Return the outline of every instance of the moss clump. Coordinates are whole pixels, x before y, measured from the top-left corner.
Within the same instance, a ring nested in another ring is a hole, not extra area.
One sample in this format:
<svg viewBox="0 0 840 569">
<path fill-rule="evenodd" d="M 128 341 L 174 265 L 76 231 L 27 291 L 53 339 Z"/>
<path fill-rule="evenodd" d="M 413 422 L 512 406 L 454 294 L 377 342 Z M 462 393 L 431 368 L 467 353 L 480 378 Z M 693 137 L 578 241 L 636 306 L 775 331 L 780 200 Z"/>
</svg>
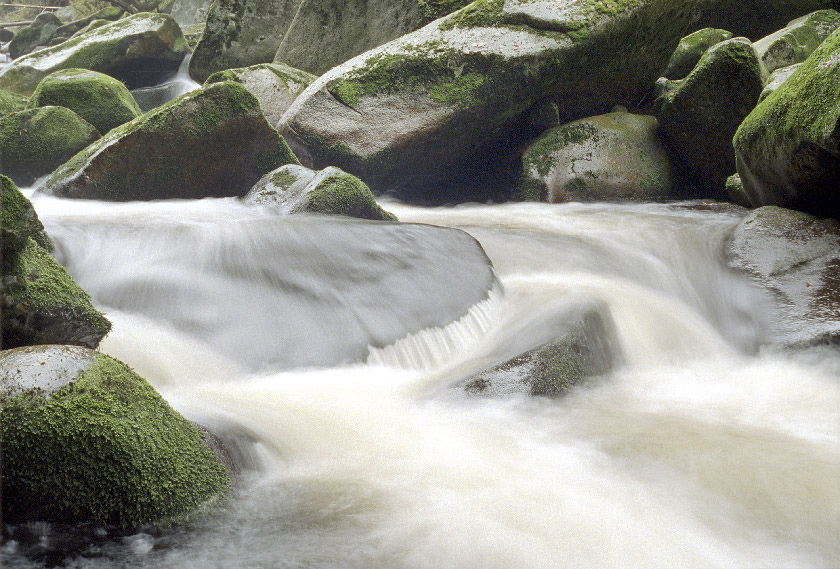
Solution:
<svg viewBox="0 0 840 569">
<path fill-rule="evenodd" d="M 500 25 L 504 23 L 503 10 L 504 4 L 504 0 L 476 0 L 440 24 L 440 29 L 445 31 L 457 28 L 488 27 L 492 27 Z"/>
<path fill-rule="evenodd" d="M 0 175 L 0 222 L 0 243 L 3 253 L 0 259 L 10 256 L 16 250 L 25 245 L 29 237 L 36 235 L 43 230 L 43 226 L 39 220 L 30 202 L 18 189 L 9 177 Z"/>
<path fill-rule="evenodd" d="M 104 133 L 141 115 L 141 111 L 133 97 L 123 83 L 107 75 L 93 71 L 78 69 L 68 69 L 52 73 L 42 80 L 31 97 L 28 104 L 29 108 L 34 108 L 53 105 L 69 108 L 97 129 L 100 133 Z"/>
<path fill-rule="evenodd" d="M 470 4 L 473 0 L 418 0 L 418 5 L 423 15 L 424 21 L 429 22 L 442 17 L 462 8 Z"/>
<path fill-rule="evenodd" d="M 397 221 L 396 216 L 382 209 L 376 202 L 369 188 L 358 178 L 334 168 L 327 168 L 322 173 L 312 189 L 308 191 L 306 211 L 334 215 L 343 215 L 373 220 Z"/>
<path fill-rule="evenodd" d="M 229 482 L 225 469 L 206 445 L 200 432 L 172 409 L 149 384 L 121 362 L 100 354 L 73 382 L 48 395 L 35 390 L 4 396 L 2 400 L 3 476 L 3 517 L 8 523 L 38 519 L 71 523 L 88 522 L 131 528 L 185 514 L 227 489 Z"/>
<path fill-rule="evenodd" d="M 4 115 L 24 109 L 26 106 L 27 100 L 26 98 L 9 91 L 0 89 L 0 115 Z"/>
<path fill-rule="evenodd" d="M 685 37 L 681 40 L 670 59 L 663 76 L 669 79 L 682 79 L 688 75 L 709 48 L 721 42 L 732 38 L 732 33 L 725 30 L 712 28 L 704 28 Z"/>
</svg>

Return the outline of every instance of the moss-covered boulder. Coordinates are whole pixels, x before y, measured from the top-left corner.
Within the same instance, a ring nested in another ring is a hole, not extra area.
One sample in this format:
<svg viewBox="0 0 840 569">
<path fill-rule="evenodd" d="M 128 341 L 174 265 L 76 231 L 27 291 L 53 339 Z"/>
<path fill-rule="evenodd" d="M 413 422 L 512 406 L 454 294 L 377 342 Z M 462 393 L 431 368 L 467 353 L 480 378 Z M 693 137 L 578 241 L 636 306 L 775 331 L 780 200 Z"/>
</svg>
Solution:
<svg viewBox="0 0 840 569">
<path fill-rule="evenodd" d="M 92 14 L 82 17 L 74 19 L 56 29 L 53 37 L 65 40 L 70 39 L 73 35 L 88 27 L 93 21 L 116 21 L 124 14 L 123 10 L 113 5 L 107 5 Z"/>
<path fill-rule="evenodd" d="M 260 64 L 250 67 L 225 70 L 213 74 L 206 80 L 205 85 L 224 81 L 234 81 L 240 83 L 257 98 L 264 113 L 270 124 L 276 125 L 279 120 L 295 99 L 316 77 L 307 73 L 282 64 Z"/>
<path fill-rule="evenodd" d="M 737 173 L 727 177 L 725 184 L 725 191 L 728 198 L 731 202 L 744 207 L 750 207 L 750 202 L 745 190 L 743 182 Z"/>
<path fill-rule="evenodd" d="M 373 220 L 397 221 L 396 216 L 382 209 L 377 203 L 369 188 L 358 178 L 333 167 L 328 167 L 318 173 L 299 165 L 286 165 L 264 176 L 248 193 L 243 199 L 247 203 L 268 207 L 277 212 L 292 214 L 305 212 L 347 216 Z"/>
<path fill-rule="evenodd" d="M 27 103 L 27 99 L 12 92 L 0 89 L 0 116 L 25 109 Z"/>
<path fill-rule="evenodd" d="M 255 97 L 237 82 L 222 82 L 186 94 L 115 129 L 56 170 L 45 183 L 44 192 L 63 197 L 111 200 L 115 201 L 233 196 L 242 196 L 265 174 L 284 164 L 298 162 L 287 145 L 265 118 Z"/>
<path fill-rule="evenodd" d="M 775 342 L 790 345 L 812 344 L 840 340 L 840 225 L 833 219 L 820 219 L 804 213 L 773 206 L 766 206 L 753 210 L 735 229 L 727 249 L 730 266 L 747 274 L 772 295 L 774 303 L 769 313 Z"/>
<path fill-rule="evenodd" d="M 713 28 L 704 28 L 685 37 L 681 40 L 671 57 L 663 74 L 665 78 L 673 80 L 683 79 L 692 71 L 703 55 L 709 48 L 721 42 L 732 38 L 732 33 L 725 30 Z"/>
<path fill-rule="evenodd" d="M 669 159 L 657 133 L 658 127 L 657 118 L 623 112 L 614 112 L 609 114 L 583 119 L 549 130 L 528 146 L 523 155 L 523 178 L 520 185 L 523 196 L 550 202 L 581 201 L 601 201 L 631 199 L 660 199 L 670 196 L 673 188 L 673 179 Z"/>
<path fill-rule="evenodd" d="M 19 30 L 10 42 L 8 48 L 10 56 L 15 59 L 31 52 L 39 47 L 48 45 L 57 29 L 64 23 L 52 12 L 45 12 L 38 15 L 30 25 Z"/>
<path fill-rule="evenodd" d="M 492 396 L 525 393 L 537 396 L 558 397 L 588 379 L 609 373 L 621 359 L 621 348 L 614 322 L 607 306 L 602 303 L 588 301 L 579 303 L 554 316 L 548 327 L 555 335 L 551 340 L 469 377 L 458 384 L 473 395 Z"/>
<path fill-rule="evenodd" d="M 175 72 L 183 59 L 190 50 L 178 25 L 170 16 L 164 14 L 140 13 L 129 17 L 107 24 L 55 46 L 45 48 L 17 59 L 0 73 L 0 87 L 26 96 L 30 95 L 44 77 L 57 70 L 71 68 L 80 68 L 93 70 L 108 74 L 126 83 L 129 88 L 155 84 L 165 77 Z"/>
<path fill-rule="evenodd" d="M 75 154 L 100 137 L 96 128 L 68 108 L 53 106 L 47 106 L 13 113 L 0 118 L 0 173 L 8 176 L 20 185 L 30 185 L 39 177 L 48 174 Z"/>
<path fill-rule="evenodd" d="M 556 103 L 562 123 L 607 112 L 619 103 L 630 108 L 643 98 L 667 63 L 680 39 L 697 27 L 724 26 L 735 34 L 760 37 L 807 10 L 827 7 L 829 0 L 752 0 L 736 3 L 729 0 L 529 0 L 480 0 L 421 29 L 354 58 L 322 75 L 292 105 L 277 127 L 306 166 L 319 169 L 332 164 L 365 180 L 376 194 L 392 190 L 407 200 L 485 199 L 493 187 L 493 166 L 521 140 L 522 125 L 535 102 L 548 99 Z"/>
<path fill-rule="evenodd" d="M 30 238 L 44 230 L 31 203 L 18 189 L 10 178 L 0 175 L 0 235 L 0 245 L 2 252 L 0 259 L 10 257 L 25 246 Z"/>
<path fill-rule="evenodd" d="M 746 118 L 736 132 L 733 142 L 737 158 L 737 168 L 752 206 L 777 205 L 806 212 L 822 217 L 840 217 L 840 106 L 835 102 L 840 101 L 840 31 L 836 31 L 778 88 L 756 107 Z"/>
<path fill-rule="evenodd" d="M 93 71 L 81 69 L 67 69 L 52 73 L 42 80 L 29 100 L 28 107 L 33 108 L 52 105 L 69 108 L 93 126 L 102 134 L 141 115 L 140 109 L 130 92 L 123 83 L 107 75 Z"/>
<path fill-rule="evenodd" d="M 206 26 L 190 61 L 189 72 L 191 77 L 200 83 L 204 82 L 211 74 L 226 69 L 237 68 L 272 62 L 283 37 L 299 8 L 301 0 L 217 0 L 211 4 L 207 15 Z"/>
<path fill-rule="evenodd" d="M 302 0 L 298 11 L 285 34 L 274 58 L 274 62 L 282 62 L 318 75 L 370 49 L 388 42 L 415 30 L 432 21 L 467 5 L 472 0 L 450 0 L 425 2 L 420 0 Z"/>
<path fill-rule="evenodd" d="M 812 52 L 840 26 L 840 13 L 835 10 L 820 10 L 793 20 L 784 28 L 756 42 L 754 46 L 758 54 L 769 72 L 784 67 L 803 62 Z"/>
<path fill-rule="evenodd" d="M 663 134 L 680 159 L 696 174 L 706 193 L 703 197 L 723 198 L 726 178 L 736 170 L 732 137 L 742 121 L 756 105 L 764 84 L 766 73 L 751 44 L 746 38 L 734 38 L 717 44 L 705 53 L 695 68 L 685 79 L 677 82 L 667 82 L 657 101 L 657 114 Z"/>
<path fill-rule="evenodd" d="M 123 363 L 88 349 L 63 346 L 38 346 L 0 352 L 0 392 L 2 396 L 3 480 L 3 518 L 6 523 L 41 521 L 106 524 L 126 529 L 157 522 L 166 523 L 193 511 L 207 501 L 226 492 L 230 482 L 224 467 L 205 443 L 201 432 L 171 408 L 146 381 Z"/>
</svg>

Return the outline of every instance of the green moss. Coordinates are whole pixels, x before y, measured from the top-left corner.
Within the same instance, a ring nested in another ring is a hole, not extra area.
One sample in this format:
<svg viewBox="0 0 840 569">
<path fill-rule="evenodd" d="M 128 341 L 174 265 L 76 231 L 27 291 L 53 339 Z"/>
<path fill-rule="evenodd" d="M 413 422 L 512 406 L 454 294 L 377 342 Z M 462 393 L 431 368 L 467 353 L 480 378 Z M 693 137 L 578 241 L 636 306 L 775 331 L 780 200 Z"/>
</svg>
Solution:
<svg viewBox="0 0 840 569">
<path fill-rule="evenodd" d="M 292 173 L 284 170 L 285 171 L 279 171 L 272 175 L 271 179 L 271 183 L 276 186 L 286 189 L 288 188 L 297 181 L 298 181 L 299 177 Z"/>
<path fill-rule="evenodd" d="M 485 82 L 485 77 L 477 73 L 467 73 L 443 82 L 433 86 L 430 91 L 431 98 L 437 102 L 451 104 L 457 104 L 473 100 L 478 90 L 481 89 Z"/>
<path fill-rule="evenodd" d="M 336 171 L 336 173 L 326 176 L 309 193 L 306 211 L 334 215 L 343 215 L 374 220 L 397 221 L 396 216 L 382 209 L 376 202 L 369 188 L 359 179 L 347 173 Z"/>
<path fill-rule="evenodd" d="M 430 22 L 449 14 L 470 4 L 473 0 L 418 0 L 418 5 L 420 8 L 425 22 Z"/>
<path fill-rule="evenodd" d="M 24 245 L 28 238 L 43 230 L 43 226 L 39 220 L 30 202 L 18 189 L 10 178 L 0 175 L 0 190 L 2 194 L 0 198 L 0 244 L 3 250 L 3 254 L 0 258 L 8 257 L 12 251 Z"/>
<path fill-rule="evenodd" d="M 27 99 L 26 98 L 9 91 L 0 89 L 0 115 L 4 115 L 16 111 L 23 110 L 26 106 Z"/>
<path fill-rule="evenodd" d="M 533 143 L 529 147 L 527 152 L 523 158 L 523 163 L 526 169 L 536 170 L 542 176 L 547 175 L 556 165 L 554 154 L 557 150 L 572 144 L 581 144 L 595 135 L 597 131 L 594 125 L 586 123 L 582 124 L 573 123 L 547 131 Z"/>
<path fill-rule="evenodd" d="M 440 29 L 445 31 L 457 28 L 488 27 L 498 26 L 504 23 L 503 10 L 504 4 L 504 0 L 477 0 L 455 14 L 440 25 Z"/>
<path fill-rule="evenodd" d="M 147 382 L 122 363 L 104 355 L 98 355 L 89 367 L 75 381 L 48 397 L 38 392 L 25 392 L 2 399 L 3 469 L 3 517 L 10 522 L 22 517 L 67 522 L 91 522 L 129 528 L 185 514 L 227 489 L 229 483 L 225 470 L 204 442 L 201 433 L 168 405 Z"/>
</svg>

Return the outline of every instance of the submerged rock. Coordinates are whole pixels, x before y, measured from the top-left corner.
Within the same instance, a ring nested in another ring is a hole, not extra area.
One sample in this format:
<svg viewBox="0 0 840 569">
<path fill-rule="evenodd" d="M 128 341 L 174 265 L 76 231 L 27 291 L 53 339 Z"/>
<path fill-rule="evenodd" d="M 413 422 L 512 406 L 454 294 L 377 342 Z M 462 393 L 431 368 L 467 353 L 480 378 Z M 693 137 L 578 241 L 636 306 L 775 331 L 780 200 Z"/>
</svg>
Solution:
<svg viewBox="0 0 840 569">
<path fill-rule="evenodd" d="M 131 94 L 123 83 L 105 74 L 83 69 L 65 69 L 50 74 L 41 81 L 29 100 L 28 107 L 34 108 L 52 105 L 69 108 L 103 134 L 118 126 L 136 118 L 141 114 L 139 107 Z"/>
<path fill-rule="evenodd" d="M 201 432 L 172 409 L 149 384 L 126 365 L 110 357 L 84 348 L 64 346 L 36 346 L 0 352 L 0 391 L 2 395 L 3 481 L 3 518 L 6 523 L 37 521 L 107 524 L 127 529 L 150 523 L 164 522 L 189 513 L 225 491 L 230 483 L 224 467 L 204 441 Z"/>
<path fill-rule="evenodd" d="M 709 48 L 721 42 L 732 38 L 732 33 L 726 30 L 711 28 L 704 28 L 685 37 L 681 40 L 671 57 L 663 74 L 665 78 L 673 80 L 683 79 L 692 71 L 703 55 Z"/>
<path fill-rule="evenodd" d="M 770 73 L 777 69 L 803 62 L 812 52 L 840 26 L 840 13 L 835 10 L 821 10 L 793 20 L 784 28 L 756 42 L 754 46 L 759 56 Z"/>
<path fill-rule="evenodd" d="M 264 174 L 286 163 L 297 163 L 296 159 L 277 132 L 266 120 L 255 97 L 239 84 L 224 81 L 184 95 L 114 130 L 55 171 L 46 182 L 43 192 L 63 197 L 111 200 L 115 201 L 234 196 L 244 195 Z"/>
<path fill-rule="evenodd" d="M 547 131 L 526 149 L 523 156 L 523 170 L 522 193 L 550 202 L 638 199 L 661 199 L 671 195 L 673 183 L 670 164 L 665 150 L 657 135 L 658 123 L 655 117 L 636 115 L 625 112 L 615 112 L 608 114 L 579 120 Z"/>
<path fill-rule="evenodd" d="M 822 217 L 840 217 L 840 134 L 840 107 L 834 103 L 840 99 L 840 31 L 836 31 L 780 86 L 757 105 L 737 130 L 733 142 L 737 159 L 737 168 L 752 206 L 776 205 L 802 211 Z"/>
<path fill-rule="evenodd" d="M 165 77 L 175 72 L 189 50 L 186 40 L 176 22 L 166 14 L 139 13 L 117 21 L 107 24 L 55 46 L 45 48 L 17 59 L 0 73 L 0 87 L 26 96 L 30 95 L 44 77 L 57 70 L 71 68 L 81 68 L 102 72 L 125 82 L 129 88 L 155 84 Z"/>
<path fill-rule="evenodd" d="M 525 392 L 533 395 L 553 397 L 561 396 L 587 379 L 609 373 L 621 357 L 620 345 L 614 323 L 606 305 L 595 302 L 583 302 L 572 306 L 553 318 L 550 328 L 555 335 L 550 341 L 533 348 L 489 369 L 482 371 L 459 383 L 469 393 L 489 396 Z"/>
<path fill-rule="evenodd" d="M 31 185 L 36 179 L 49 173 L 100 137 L 99 130 L 68 108 L 56 106 L 46 106 L 11 113 L 0 118 L 0 173 L 8 176 L 18 184 L 25 186 Z"/>
<path fill-rule="evenodd" d="M 692 72 L 683 80 L 675 82 L 659 81 L 662 92 L 657 100 L 657 114 L 662 132 L 678 156 L 695 174 L 706 189 L 707 197 L 724 198 L 725 179 L 736 170 L 732 139 L 739 125 L 755 106 L 763 88 L 766 72 L 747 38 L 734 38 L 717 44 L 704 54 Z"/>
<path fill-rule="evenodd" d="M 305 72 L 282 64 L 261 64 L 238 69 L 230 69 L 212 74 L 206 81 L 204 85 L 225 81 L 234 81 L 240 83 L 257 98 L 268 122 L 272 125 L 276 125 L 279 120 L 295 99 L 316 77 Z"/>
<path fill-rule="evenodd" d="M 773 315 L 779 342 L 797 345 L 840 341 L 840 226 L 836 220 L 816 218 L 804 213 L 767 205 L 751 212 L 735 229 L 728 248 L 730 266 L 745 272 L 776 297 L 778 307 Z"/>
</svg>

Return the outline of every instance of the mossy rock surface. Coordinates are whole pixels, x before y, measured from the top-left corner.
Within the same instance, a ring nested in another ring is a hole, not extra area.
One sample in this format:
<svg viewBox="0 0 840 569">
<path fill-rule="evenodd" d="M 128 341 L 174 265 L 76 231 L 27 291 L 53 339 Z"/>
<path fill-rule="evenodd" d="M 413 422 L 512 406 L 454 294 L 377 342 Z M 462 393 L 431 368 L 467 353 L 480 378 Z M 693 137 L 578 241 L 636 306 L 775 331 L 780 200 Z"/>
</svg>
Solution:
<svg viewBox="0 0 840 569">
<path fill-rule="evenodd" d="M 39 346 L 1 352 L 3 463 L 3 518 L 6 523 L 41 521 L 106 524 L 130 530 L 143 524 L 164 522 L 189 514 L 205 502 L 225 492 L 230 484 L 225 469 L 204 441 L 201 432 L 171 408 L 149 384 L 126 365 L 110 357 L 86 349 L 63 346 Z"/>
<path fill-rule="evenodd" d="M 704 195 L 692 197 L 724 198 L 725 179 L 736 169 L 732 138 L 739 125 L 755 106 L 763 88 L 766 72 L 751 44 L 746 38 L 734 38 L 717 44 L 707 51 L 689 75 L 683 80 L 668 84 L 657 101 L 657 114 L 662 132 L 677 155 L 694 173 L 705 190 Z"/>
<path fill-rule="evenodd" d="M 806 212 L 819 217 L 840 217 L 840 107 L 836 103 L 840 98 L 840 31 L 836 31 L 779 87 L 765 98 L 746 118 L 737 130 L 733 141 L 737 159 L 737 168 L 752 206 L 775 205 Z"/>
<path fill-rule="evenodd" d="M 800 63 L 777 69 L 770 74 L 759 97 L 759 102 L 764 101 L 768 96 L 782 85 L 802 65 Z"/>
<path fill-rule="evenodd" d="M 298 98 L 277 126 L 306 166 L 319 169 L 332 164 L 365 180 L 375 193 L 393 192 L 405 199 L 415 201 L 443 201 L 486 198 L 493 189 L 494 165 L 522 140 L 521 128 L 535 102 L 549 99 L 557 104 L 561 123 L 605 113 L 618 104 L 630 107 L 642 100 L 667 63 L 679 41 L 697 27 L 724 26 L 735 34 L 760 37 L 808 9 L 826 8 L 830 1 L 753 0 L 737 4 L 729 0 L 569 0 L 561 3 L 553 0 L 478 0 L 468 6 L 403 37 L 358 56 L 324 73 Z"/>
<path fill-rule="evenodd" d="M 250 204 L 268 208 L 278 213 L 287 214 L 299 213 L 304 210 L 306 203 L 306 191 L 315 177 L 316 172 L 308 168 L 294 164 L 287 164 L 263 176 L 249 191 L 243 198 L 244 202 Z"/>
<path fill-rule="evenodd" d="M 265 118 L 255 97 L 237 82 L 222 82 L 186 94 L 115 129 L 53 172 L 43 188 L 46 193 L 64 197 L 118 201 L 181 198 L 185 199 L 207 197 L 242 196 L 265 174 L 284 164 L 298 162 L 287 145 Z"/>
<path fill-rule="evenodd" d="M 527 147 L 523 155 L 523 179 L 521 183 L 521 193 L 538 192 L 541 199 L 552 203 L 570 201 L 606 201 L 632 199 L 645 200 L 662 199 L 671 196 L 673 187 L 671 167 L 666 151 L 658 137 L 658 123 L 655 117 L 631 114 L 626 112 L 615 112 L 609 114 L 586 118 L 549 130 Z"/>
<path fill-rule="evenodd" d="M 4 257 L 2 267 L 2 349 L 27 345 L 56 343 L 95 347 L 110 329 L 111 324 L 92 304 L 90 296 L 78 285 L 61 265 L 40 245 L 30 238 L 24 246 L 13 254 Z"/>
<path fill-rule="evenodd" d="M 38 177 L 48 174 L 61 164 L 101 136 L 97 129 L 70 109 L 56 106 L 47 106 L 12 113 L 0 119 L 0 173 L 7 175 L 19 185 L 31 185 Z"/>
<path fill-rule="evenodd" d="M 44 12 L 36 17 L 33 23 L 17 32 L 14 37 L 9 43 L 8 49 L 11 57 L 15 59 L 29 53 L 42 46 L 48 45 L 57 29 L 62 25 L 62 21 L 54 14 L 50 12 Z"/>
<path fill-rule="evenodd" d="M 316 77 L 303 71 L 281 64 L 260 64 L 254 66 L 217 72 L 208 77 L 204 85 L 225 81 L 234 81 L 240 83 L 257 98 L 269 124 L 275 125 L 297 97 Z"/>
<path fill-rule="evenodd" d="M 777 69 L 803 62 L 812 52 L 840 26 L 840 13 L 835 10 L 820 10 L 789 22 L 785 28 L 755 42 L 754 47 L 770 73 Z"/>
<path fill-rule="evenodd" d="M 684 78 L 692 71 L 703 55 L 713 45 L 732 38 L 732 33 L 726 30 L 711 28 L 704 28 L 687 36 L 681 40 L 671 57 L 663 74 L 668 79 L 675 80 Z"/>
<path fill-rule="evenodd" d="M 102 133 L 106 133 L 116 127 L 140 116 L 141 111 L 133 97 L 124 84 L 110 76 L 93 71 L 80 69 L 67 69 L 52 73 L 41 81 L 28 102 L 29 109 L 52 105 L 65 107 L 72 110 Z"/>
<path fill-rule="evenodd" d="M 0 116 L 25 109 L 27 102 L 26 98 L 9 91 L 0 89 Z"/>
<path fill-rule="evenodd" d="M 30 95 L 44 77 L 57 70 L 72 68 L 88 69 L 108 74 L 126 83 L 129 88 L 133 88 L 155 84 L 168 75 L 175 72 L 185 56 L 190 50 L 178 25 L 170 16 L 164 14 L 138 13 L 80 35 L 58 45 L 42 49 L 17 59 L 0 73 L 0 87 L 26 96 Z"/>
<path fill-rule="evenodd" d="M 0 245 L 2 249 L 1 259 L 9 257 L 16 251 L 22 248 L 27 243 L 28 239 L 43 231 L 43 227 L 31 203 L 18 189 L 10 178 L 0 175 L 0 221 Z"/>
<path fill-rule="evenodd" d="M 94 13 L 71 21 L 59 27 L 55 32 L 54 37 L 59 38 L 68 39 L 91 24 L 93 22 L 98 20 L 111 21 L 116 21 L 124 14 L 123 10 L 115 6 L 108 5 Z"/>
</svg>

